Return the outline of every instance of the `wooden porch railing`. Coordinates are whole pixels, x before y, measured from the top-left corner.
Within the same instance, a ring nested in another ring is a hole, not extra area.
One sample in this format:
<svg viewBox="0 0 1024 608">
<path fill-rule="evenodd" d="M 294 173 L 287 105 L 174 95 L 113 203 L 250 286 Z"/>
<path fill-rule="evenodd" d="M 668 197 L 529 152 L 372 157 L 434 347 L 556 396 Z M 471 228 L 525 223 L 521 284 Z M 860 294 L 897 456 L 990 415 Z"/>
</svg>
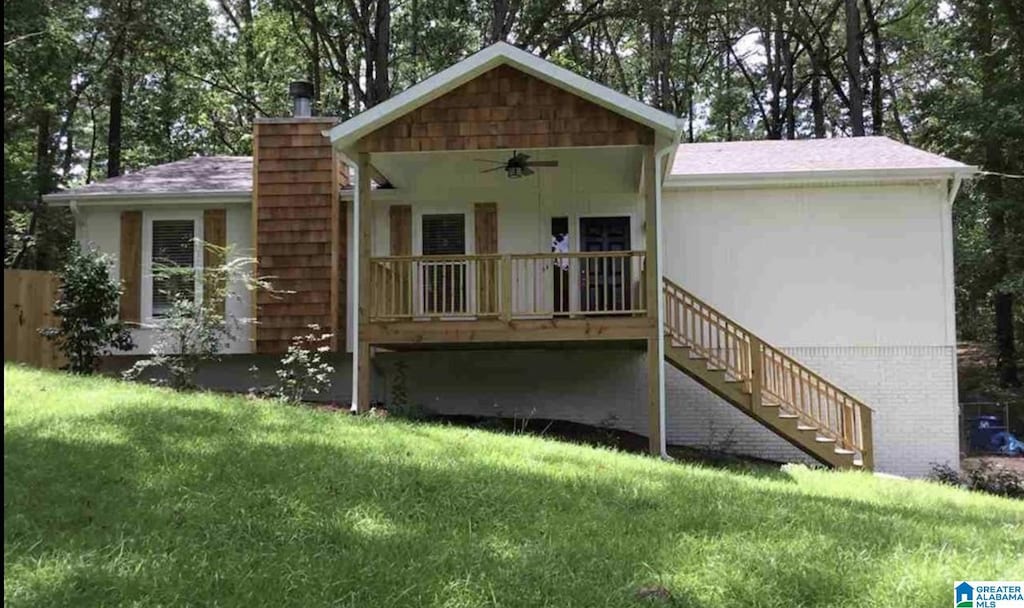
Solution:
<svg viewBox="0 0 1024 608">
<path fill-rule="evenodd" d="M 616 315 L 641 315 L 646 313 L 645 291 L 642 285 L 644 251 L 623 251 L 619 252 L 599 252 L 371 257 L 370 322 L 445 318 L 511 319 Z"/>
<path fill-rule="evenodd" d="M 670 280 L 664 279 L 665 332 L 674 345 L 687 347 L 695 354 L 706 359 L 709 368 L 724 370 L 731 380 L 744 383 L 745 390 L 751 395 L 751 405 L 755 410 L 764 404 L 777 405 L 784 412 L 797 415 L 802 423 L 816 427 L 818 435 L 835 440 L 837 447 L 859 453 L 865 469 L 872 469 L 872 409 L 733 321 Z"/>
</svg>

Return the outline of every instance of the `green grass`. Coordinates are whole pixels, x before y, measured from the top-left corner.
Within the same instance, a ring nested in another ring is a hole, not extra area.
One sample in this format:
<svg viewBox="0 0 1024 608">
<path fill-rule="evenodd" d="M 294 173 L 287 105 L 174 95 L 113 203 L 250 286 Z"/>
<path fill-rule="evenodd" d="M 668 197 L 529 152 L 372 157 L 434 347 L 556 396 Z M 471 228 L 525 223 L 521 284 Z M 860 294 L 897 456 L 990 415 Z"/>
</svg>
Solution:
<svg viewBox="0 0 1024 608">
<path fill-rule="evenodd" d="M 724 471 L 521 436 L 349 416 L 209 394 L 186 395 L 103 379 L 90 379 L 4 367 L 4 596 L 10 606 L 90 605 L 503 606 L 626 606 L 634 604 L 688 606 L 949 606 L 954 579 L 1019 579 L 1024 570 L 1024 503 L 918 482 L 794 468 L 779 473 Z M 673 595 L 670 601 L 636 599 L 637 589 L 661 585 Z"/>
</svg>

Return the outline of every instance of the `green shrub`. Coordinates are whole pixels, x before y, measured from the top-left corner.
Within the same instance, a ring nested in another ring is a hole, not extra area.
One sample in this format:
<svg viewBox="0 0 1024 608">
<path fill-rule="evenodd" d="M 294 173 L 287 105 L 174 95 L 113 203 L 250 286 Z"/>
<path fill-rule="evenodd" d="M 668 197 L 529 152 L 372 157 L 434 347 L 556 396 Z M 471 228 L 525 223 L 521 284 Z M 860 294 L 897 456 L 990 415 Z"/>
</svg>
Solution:
<svg viewBox="0 0 1024 608">
<path fill-rule="evenodd" d="M 319 333 L 319 327 L 311 324 L 309 334 L 293 337 L 286 353 L 282 358 L 276 373 L 277 381 L 270 392 L 280 399 L 291 402 L 299 402 L 326 392 L 330 389 L 334 367 L 323 360 L 324 354 L 330 350 L 327 344 L 332 337 L 331 333 Z"/>
<path fill-rule="evenodd" d="M 136 379 L 146 371 L 152 369 L 165 371 L 166 377 L 158 376 L 153 381 L 180 390 L 195 389 L 199 369 L 204 363 L 218 360 L 225 345 L 237 335 L 242 328 L 252 323 L 252 319 L 235 317 L 224 314 L 228 302 L 239 299 L 241 294 L 231 286 L 240 286 L 250 293 L 260 289 L 270 289 L 270 284 L 252 273 L 256 263 L 254 258 L 234 255 L 231 249 L 200 242 L 205 248 L 213 251 L 219 259 L 227 260 L 224 264 L 203 268 L 203 297 L 199 299 L 193 287 L 198 281 L 197 270 L 191 267 L 154 266 L 154 286 L 167 296 L 171 304 L 162 317 L 146 326 L 156 331 L 156 339 L 150 351 L 150 358 L 139 361 L 123 374 L 126 379 Z"/>
<path fill-rule="evenodd" d="M 113 349 L 128 350 L 134 347 L 129 330 L 118 318 L 121 289 L 120 284 L 109 275 L 110 257 L 93 250 L 82 251 L 78 244 L 73 244 L 69 251 L 67 259 L 60 272 L 60 284 L 57 298 L 52 310 L 59 320 L 58 327 L 40 328 L 40 333 L 54 342 L 67 358 L 66 369 L 76 374 L 89 374 L 94 372 L 101 356 L 109 354 Z"/>
</svg>

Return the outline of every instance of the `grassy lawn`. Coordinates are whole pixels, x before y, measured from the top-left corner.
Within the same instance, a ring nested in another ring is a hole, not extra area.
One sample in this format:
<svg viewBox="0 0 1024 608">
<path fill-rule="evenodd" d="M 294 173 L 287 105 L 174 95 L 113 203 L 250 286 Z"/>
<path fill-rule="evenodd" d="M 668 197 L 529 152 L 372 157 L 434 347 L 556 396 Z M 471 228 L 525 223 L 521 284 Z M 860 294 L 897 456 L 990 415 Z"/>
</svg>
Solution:
<svg viewBox="0 0 1024 608">
<path fill-rule="evenodd" d="M 794 468 L 776 474 L 716 470 L 528 437 L 501 435 L 475 430 L 354 417 L 209 394 L 186 395 L 108 380 L 76 378 L 7 366 L 4 373 L 4 596 L 8 606 L 94 605 L 501 606 L 950 606 L 953 579 L 1020 579 L 1024 570 L 1024 502 L 979 495 L 932 484 Z M 669 590 L 672 600 L 637 600 L 636 590 L 656 585 Z"/>
</svg>

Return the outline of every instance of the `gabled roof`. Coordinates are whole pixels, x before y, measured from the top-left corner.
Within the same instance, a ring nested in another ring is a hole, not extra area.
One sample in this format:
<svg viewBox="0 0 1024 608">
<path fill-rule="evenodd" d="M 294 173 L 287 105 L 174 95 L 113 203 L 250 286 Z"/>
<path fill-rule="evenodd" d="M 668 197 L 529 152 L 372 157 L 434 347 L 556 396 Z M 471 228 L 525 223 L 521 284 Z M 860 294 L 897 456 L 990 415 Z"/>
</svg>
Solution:
<svg viewBox="0 0 1024 608">
<path fill-rule="evenodd" d="M 44 201 L 55 202 L 75 200 L 120 199 L 136 197 L 144 198 L 199 197 L 205 196 L 213 198 L 236 197 L 248 197 L 252 189 L 253 162 L 250 156 L 209 156 L 205 157 L 195 157 L 145 168 L 135 172 L 44 196 Z"/>
<path fill-rule="evenodd" d="M 880 136 L 872 137 L 843 137 L 827 139 L 779 140 L 680 144 L 668 180 L 673 183 L 705 184 L 709 185 L 749 180 L 807 180 L 832 178 L 945 177 L 958 175 L 965 176 L 975 173 L 977 168 Z"/>
<path fill-rule="evenodd" d="M 336 147 L 345 147 L 393 120 L 435 99 L 480 75 L 500 65 L 509 65 L 531 75 L 671 137 L 677 137 L 680 123 L 677 117 L 661 111 L 504 42 L 498 42 L 474 54 L 446 69 L 422 81 L 391 98 L 332 128 L 327 134 Z"/>
</svg>

